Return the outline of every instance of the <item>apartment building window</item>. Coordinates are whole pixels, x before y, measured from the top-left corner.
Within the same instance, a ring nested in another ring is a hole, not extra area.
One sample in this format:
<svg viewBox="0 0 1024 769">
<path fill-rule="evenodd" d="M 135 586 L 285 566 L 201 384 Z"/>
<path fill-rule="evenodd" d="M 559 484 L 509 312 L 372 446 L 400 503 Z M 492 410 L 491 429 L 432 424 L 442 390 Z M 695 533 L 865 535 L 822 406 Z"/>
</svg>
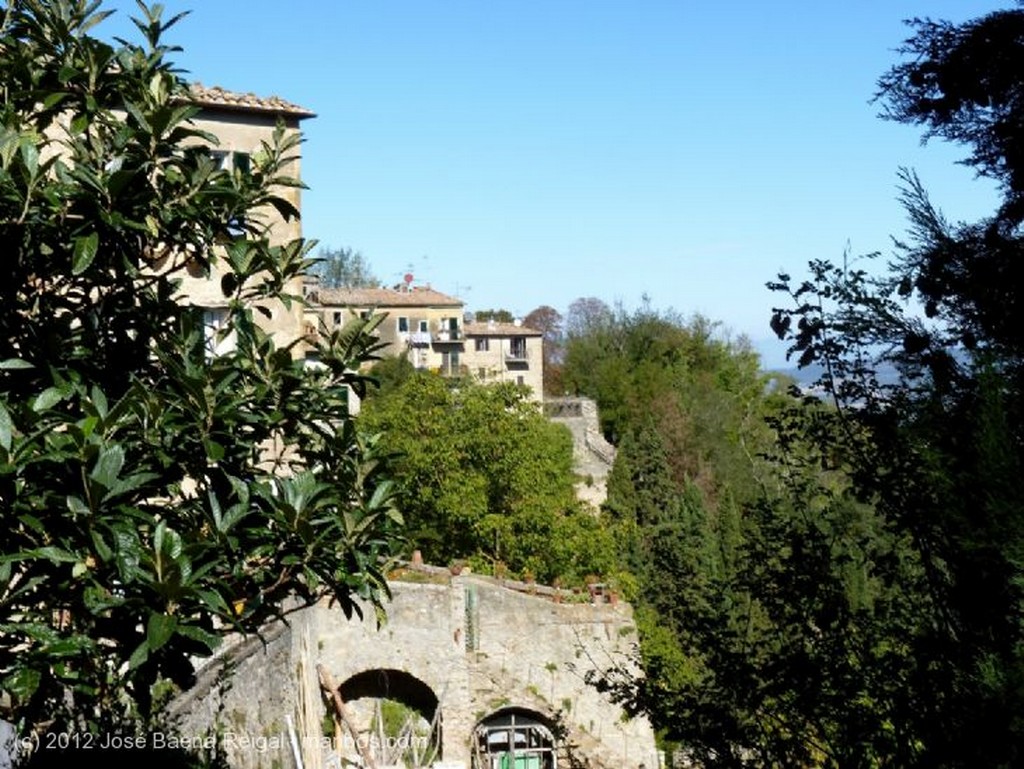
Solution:
<svg viewBox="0 0 1024 769">
<path fill-rule="evenodd" d="M 481 338 L 475 338 L 475 352 L 487 352 L 489 349 L 489 339 L 485 337 Z"/>
<path fill-rule="evenodd" d="M 441 353 L 441 372 L 448 376 L 457 376 L 460 372 L 460 356 L 457 350 L 446 351 Z"/>
<path fill-rule="evenodd" d="M 201 309 L 205 344 L 208 359 L 235 351 L 236 346 L 236 339 L 234 331 L 227 333 L 227 327 L 229 316 L 227 308 L 206 307 Z"/>
<path fill-rule="evenodd" d="M 342 326 L 342 313 L 339 311 L 334 311 L 333 314 L 333 322 L 335 327 Z"/>
<path fill-rule="evenodd" d="M 233 169 L 238 171 L 246 176 L 251 173 L 251 157 L 249 153 L 241 152 L 232 152 L 232 165 Z"/>
<path fill-rule="evenodd" d="M 526 346 L 526 339 L 522 337 L 515 337 L 510 340 L 510 356 L 519 359 L 524 359 L 527 357 Z"/>
<path fill-rule="evenodd" d="M 419 333 L 429 333 L 428 321 L 425 319 L 419 320 Z"/>
<path fill-rule="evenodd" d="M 249 153 L 236 151 L 230 152 L 223 150 L 211 150 L 209 154 L 214 163 L 215 167 L 219 170 L 237 170 L 243 174 L 247 174 L 251 173 L 251 157 Z"/>
<path fill-rule="evenodd" d="M 397 319 L 397 329 L 399 333 L 409 333 L 409 318 L 407 317 L 399 316 Z"/>
</svg>

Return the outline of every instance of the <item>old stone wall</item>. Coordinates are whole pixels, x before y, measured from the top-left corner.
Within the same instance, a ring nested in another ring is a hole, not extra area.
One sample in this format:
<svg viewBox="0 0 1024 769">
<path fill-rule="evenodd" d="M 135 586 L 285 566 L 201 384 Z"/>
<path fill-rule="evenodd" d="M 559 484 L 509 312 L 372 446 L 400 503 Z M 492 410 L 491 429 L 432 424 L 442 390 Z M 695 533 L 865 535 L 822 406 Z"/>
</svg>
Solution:
<svg viewBox="0 0 1024 769">
<path fill-rule="evenodd" d="M 583 479 L 577 484 L 577 498 L 599 507 L 605 500 L 607 495 L 607 477 L 615 460 L 615 449 L 604 437 L 600 429 L 597 404 L 591 399 L 579 397 L 545 399 L 543 412 L 552 421 L 566 425 L 573 435 L 575 472 Z"/>
<path fill-rule="evenodd" d="M 532 713 L 565 731 L 564 742 L 593 767 L 657 766 L 653 732 L 645 719 L 625 720 L 619 707 L 584 681 L 587 672 L 621 662 L 636 639 L 629 605 L 585 602 L 582 597 L 542 588 L 533 596 L 525 585 L 514 591 L 493 578 L 453 574 L 420 572 L 416 581 L 394 581 L 385 624 L 378 628 L 372 612 L 351 620 L 326 603 L 292 614 L 287 626 L 274 627 L 262 641 L 246 640 L 208 665 L 196 687 L 174 703 L 180 733 L 195 737 L 212 734 L 235 769 L 292 769 L 300 755 L 304 769 L 320 769 L 358 760 L 354 742 L 331 742 L 330 707 L 321 694 L 318 667 L 351 697 L 367 694 L 402 701 L 430 716 L 433 707 L 440 709 L 441 755 L 433 758 L 435 766 L 470 768 L 474 730 L 481 720 L 511 707 Z"/>
</svg>

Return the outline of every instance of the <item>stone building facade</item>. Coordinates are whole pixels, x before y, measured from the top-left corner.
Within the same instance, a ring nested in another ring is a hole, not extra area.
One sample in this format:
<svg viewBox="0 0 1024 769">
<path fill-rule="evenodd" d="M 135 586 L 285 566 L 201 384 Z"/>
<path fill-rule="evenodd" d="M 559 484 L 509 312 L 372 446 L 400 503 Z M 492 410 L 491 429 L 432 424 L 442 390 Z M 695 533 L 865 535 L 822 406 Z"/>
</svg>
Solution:
<svg viewBox="0 0 1024 769">
<path fill-rule="evenodd" d="M 386 316 L 375 332 L 384 346 L 380 354 L 388 356 L 405 356 L 416 369 L 433 371 L 445 377 L 470 377 L 483 383 L 510 381 L 529 386 L 533 399 L 540 401 L 543 396 L 542 333 L 516 323 L 466 323 L 462 300 L 425 286 L 400 285 L 394 288 L 321 288 L 314 279 L 306 279 L 306 335 L 330 333 L 356 318 L 377 315 Z"/>
<path fill-rule="evenodd" d="M 385 315 L 384 321 L 377 327 L 376 334 L 384 346 L 381 355 L 405 355 L 416 368 L 436 371 L 446 376 L 460 376 L 466 373 L 462 358 L 464 350 L 463 301 L 428 287 L 408 286 L 393 289 L 381 288 L 321 288 L 314 283 L 307 282 L 306 297 L 309 304 L 306 310 L 307 333 L 325 333 L 342 328 L 353 319 L 373 315 Z"/>
<path fill-rule="evenodd" d="M 528 769 L 566 769 L 578 765 L 597 769 L 652 769 L 660 765 L 652 728 L 644 718 L 626 718 L 619 706 L 586 681 L 587 675 L 611 664 L 627 662 L 637 638 L 629 606 L 594 597 L 464 574 L 453 576 L 440 569 L 393 579 L 386 621 L 380 628 L 368 606 L 363 617 L 350 619 L 325 603 L 293 614 L 287 623 L 269 628 L 263 639 L 252 639 L 229 648 L 200 672 L 198 685 L 175 702 L 178 732 L 196 743 L 214 736 L 233 769 L 329 769 L 346 766 L 423 766 L 435 769 L 493 769 L 507 766 Z M 414 714 L 415 725 L 382 727 L 380 713 L 392 713 L 399 702 Z M 328 686 L 338 694 L 353 729 L 339 725 Z M 384 699 L 391 709 L 373 709 L 368 703 Z"/>
<path fill-rule="evenodd" d="M 481 382 L 509 381 L 528 386 L 537 400 L 543 396 L 543 370 L 542 333 L 517 323 L 502 323 L 489 321 L 480 323 L 467 323 L 465 328 L 466 342 L 465 362 L 473 376 Z"/>
<path fill-rule="evenodd" d="M 270 144 L 278 124 L 282 124 L 287 132 L 298 133 L 301 129 L 301 121 L 315 116 L 312 112 L 277 97 L 261 97 L 193 84 L 190 93 L 191 100 L 201 111 L 192 119 L 196 127 L 216 137 L 218 142 L 209 148 L 211 155 L 224 169 L 247 173 L 254 157 L 260 152 L 264 144 Z M 221 289 L 221 274 L 215 264 L 209 275 L 195 273 L 182 275 L 181 300 L 202 309 L 209 336 L 213 336 L 225 316 L 226 300 Z M 294 302 L 289 308 L 279 301 L 265 306 L 268 314 L 254 313 L 255 321 L 274 334 L 278 347 L 290 344 L 301 337 L 303 329 L 302 308 Z M 267 226 L 271 244 L 278 245 L 300 238 L 302 234 L 299 218 L 287 220 L 274 209 L 259 212 Z M 297 209 L 301 210 L 300 189 L 296 187 L 283 187 L 275 191 Z M 301 179 L 301 161 L 297 145 L 285 174 L 293 178 Z M 288 288 L 289 293 L 300 297 L 302 291 L 302 279 L 297 277 Z"/>
</svg>

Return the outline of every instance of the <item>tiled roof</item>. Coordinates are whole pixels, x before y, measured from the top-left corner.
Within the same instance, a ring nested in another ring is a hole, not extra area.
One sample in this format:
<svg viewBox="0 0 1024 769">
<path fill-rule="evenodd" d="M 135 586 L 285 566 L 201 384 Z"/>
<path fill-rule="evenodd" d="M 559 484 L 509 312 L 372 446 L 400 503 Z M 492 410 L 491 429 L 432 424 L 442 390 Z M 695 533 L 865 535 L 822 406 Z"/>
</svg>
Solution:
<svg viewBox="0 0 1024 769">
<path fill-rule="evenodd" d="M 489 322 L 465 323 L 464 330 L 465 336 L 486 336 L 499 337 L 522 336 L 543 336 L 542 332 L 524 326 L 511 323 Z"/>
<path fill-rule="evenodd" d="M 461 300 L 426 287 L 415 287 L 408 290 L 399 290 L 383 288 L 344 288 L 338 289 L 320 288 L 316 290 L 321 306 L 338 306 L 368 308 L 407 307 L 447 307 L 460 308 L 464 305 Z"/>
<path fill-rule="evenodd" d="M 246 111 L 260 112 L 304 118 L 313 117 L 315 113 L 276 96 L 261 97 L 251 93 L 242 93 L 230 91 L 219 87 L 210 87 L 197 83 L 191 83 L 190 89 L 194 102 L 200 106 Z"/>
</svg>

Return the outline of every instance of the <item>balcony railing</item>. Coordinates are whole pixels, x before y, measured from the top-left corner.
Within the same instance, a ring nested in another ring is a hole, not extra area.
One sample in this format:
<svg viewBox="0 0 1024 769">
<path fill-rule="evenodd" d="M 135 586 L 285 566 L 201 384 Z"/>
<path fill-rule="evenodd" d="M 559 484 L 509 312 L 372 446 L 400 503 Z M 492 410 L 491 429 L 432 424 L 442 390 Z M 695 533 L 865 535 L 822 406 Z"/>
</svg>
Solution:
<svg viewBox="0 0 1024 769">
<path fill-rule="evenodd" d="M 463 333 L 461 329 L 440 329 L 434 332 L 433 341 L 442 343 L 463 341 Z"/>
<path fill-rule="evenodd" d="M 528 363 L 529 357 L 527 350 L 513 349 L 505 353 L 505 361 L 511 363 Z"/>
</svg>

